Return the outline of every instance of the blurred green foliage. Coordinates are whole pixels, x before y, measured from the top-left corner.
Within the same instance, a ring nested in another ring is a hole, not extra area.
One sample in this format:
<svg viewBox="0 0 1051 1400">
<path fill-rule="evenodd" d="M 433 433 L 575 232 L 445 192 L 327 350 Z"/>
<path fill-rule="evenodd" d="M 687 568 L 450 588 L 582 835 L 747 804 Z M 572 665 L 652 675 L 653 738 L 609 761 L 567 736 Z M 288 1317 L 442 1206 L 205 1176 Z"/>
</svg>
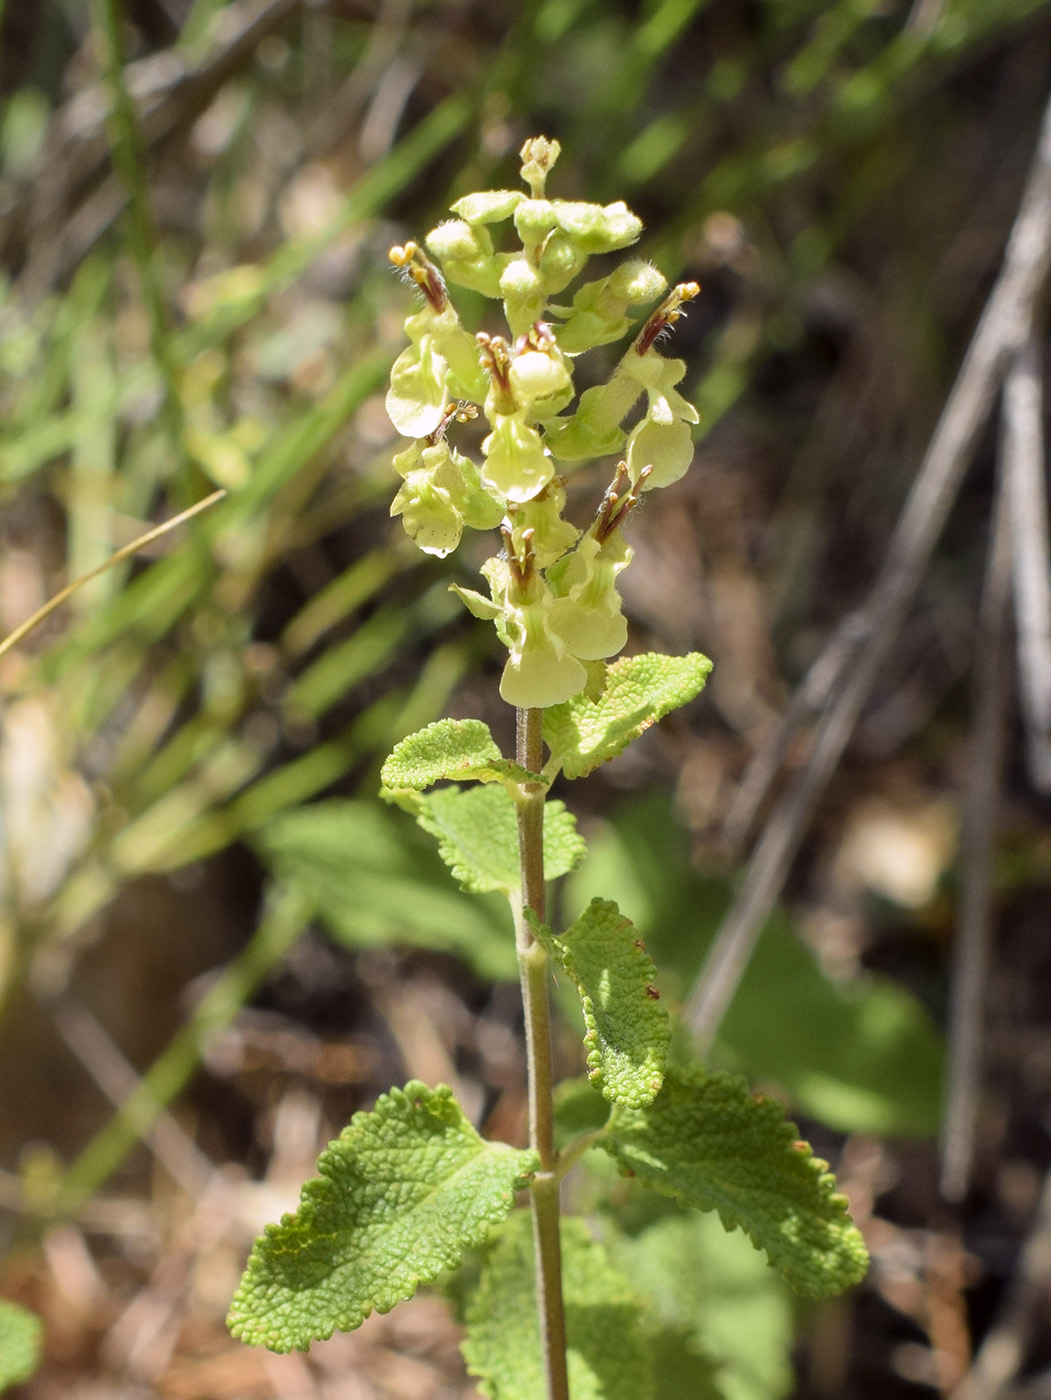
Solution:
<svg viewBox="0 0 1051 1400">
<path fill-rule="evenodd" d="M 696 322 L 685 389 L 702 409 L 703 432 L 736 406 L 769 436 L 800 443 L 805 414 L 793 400 L 774 411 L 754 388 L 786 355 L 807 347 L 809 298 L 829 270 L 856 277 L 858 265 L 882 267 L 875 289 L 896 374 L 873 430 L 877 451 L 921 431 L 935 411 L 984 256 L 961 244 L 938 280 L 930 275 L 956 226 L 973 235 L 977 190 L 1008 208 L 1029 148 L 1024 140 L 1004 158 L 1004 135 L 1035 127 L 1043 90 L 1035 54 L 1047 50 L 1049 6 L 1039 0 L 533 0 L 523 5 L 406 6 L 400 21 L 383 10 L 319 5 L 288 12 L 209 87 L 203 109 L 194 108 L 198 87 L 146 91 L 151 41 L 121 23 L 119 7 L 7 6 L 5 42 L 18 20 L 23 49 L 4 47 L 0 117 L 0 616 L 6 629 L 61 584 L 105 559 L 147 522 L 175 513 L 219 483 L 230 495 L 156 556 L 127 564 L 97 580 L 51 626 L 1 666 L 6 732 L 0 741 L 0 1004 L 33 981 L 60 985 L 119 892 L 148 875 L 216 858 L 243 840 L 260 856 L 260 881 L 272 881 L 258 932 L 217 992 L 156 1063 L 134 1109 L 104 1125 L 63 1187 L 71 1201 L 96 1188 L 197 1066 L 203 1036 L 233 1016 L 314 912 L 338 938 L 357 944 L 413 938 L 457 952 L 487 977 L 511 970 L 501 931 L 487 904 L 465 904 L 413 844 L 410 823 L 376 804 L 378 762 L 406 734 L 437 717 L 482 668 L 485 645 L 448 593 L 441 569 L 421 560 L 387 521 L 392 433 L 380 413 L 408 296 L 393 284 L 385 257 L 389 245 L 428 228 L 467 189 L 508 181 L 520 141 L 541 130 L 561 141 L 569 197 L 627 198 L 649 232 L 641 247 L 671 279 L 688 270 L 715 285 Z M 914 1002 L 887 982 L 840 987 L 827 980 L 781 918 L 774 922 L 720 1038 L 720 1060 L 780 1085 L 805 1112 L 846 1131 L 931 1132 L 937 1112 L 940 1052 L 930 1026 Z M 565 898 L 581 908 L 591 894 L 613 895 L 643 931 L 673 995 L 685 991 L 730 893 L 726 882 L 699 878 L 681 853 L 664 803 L 655 799 L 615 816 Z M 819 572 L 810 558 L 824 529 L 820 506 L 786 545 L 774 591 L 775 625 L 797 621 L 815 599 Z M 173 48 L 183 78 L 203 75 L 225 42 L 215 24 L 245 13 L 218 0 L 194 0 Z M 153 133 L 155 93 L 186 104 L 163 141 Z M 70 126 L 71 101 L 110 109 L 110 124 Z M 877 514 L 901 482 L 894 470 L 865 485 Z M 1012 100 L 982 106 L 966 95 L 975 72 Z M 821 467 L 805 482 L 789 477 L 787 507 L 821 491 Z M 353 850 L 344 863 L 330 850 L 333 832 L 353 828 Z M 331 821 L 313 799 L 339 794 Z M 985 125 L 964 154 L 958 135 Z"/>
</svg>

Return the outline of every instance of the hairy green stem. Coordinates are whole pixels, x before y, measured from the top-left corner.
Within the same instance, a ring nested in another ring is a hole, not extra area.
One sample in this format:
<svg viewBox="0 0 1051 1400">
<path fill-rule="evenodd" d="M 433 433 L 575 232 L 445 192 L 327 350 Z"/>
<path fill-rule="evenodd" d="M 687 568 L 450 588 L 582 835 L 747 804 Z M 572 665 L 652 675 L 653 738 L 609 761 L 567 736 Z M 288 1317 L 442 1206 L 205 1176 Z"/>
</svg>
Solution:
<svg viewBox="0 0 1051 1400">
<path fill-rule="evenodd" d="M 559 1182 L 553 1130 L 553 1079 L 546 955 L 533 936 L 525 916 L 527 908 L 541 921 L 545 918 L 543 835 L 545 787 L 539 784 L 524 787 L 517 801 L 519 849 L 522 887 L 521 904 L 516 913 L 516 941 L 525 1016 L 529 1093 L 530 1143 L 540 1158 L 540 1167 L 531 1189 L 540 1327 L 549 1400 L 569 1400 L 561 1271 Z M 517 710 L 517 763 L 535 773 L 542 770 L 542 710 Z"/>
</svg>

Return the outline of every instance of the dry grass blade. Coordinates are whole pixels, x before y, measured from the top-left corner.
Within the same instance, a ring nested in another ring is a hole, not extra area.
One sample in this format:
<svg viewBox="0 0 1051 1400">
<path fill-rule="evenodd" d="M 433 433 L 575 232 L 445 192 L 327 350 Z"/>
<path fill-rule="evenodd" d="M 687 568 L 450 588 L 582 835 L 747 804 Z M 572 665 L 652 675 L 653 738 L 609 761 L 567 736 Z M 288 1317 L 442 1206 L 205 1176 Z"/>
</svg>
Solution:
<svg viewBox="0 0 1051 1400">
<path fill-rule="evenodd" d="M 69 996 L 56 999 L 52 1006 L 52 1019 L 63 1040 L 110 1102 L 119 1109 L 148 1095 L 141 1079 L 97 1019 L 86 1006 Z M 155 1102 L 141 1128 L 142 1139 L 169 1173 L 192 1199 L 199 1196 L 212 1174 L 212 1166 L 174 1116 Z M 138 1132 L 139 1125 L 132 1123 Z"/>
<path fill-rule="evenodd" d="M 981 318 L 890 545 L 886 561 L 866 605 L 857 613 L 852 630 L 859 639 L 841 684 L 828 687 L 833 697 L 818 723 L 809 759 L 774 809 L 756 847 L 738 897 L 728 915 L 688 1001 L 686 1018 L 701 1049 L 710 1043 L 743 975 L 760 929 L 777 898 L 815 804 L 835 770 L 923 576 L 1008 363 L 1028 337 L 1035 304 L 1051 263 L 1051 102 L 1045 109 L 1037 150 L 1007 248 L 1004 264 Z"/>
<path fill-rule="evenodd" d="M 220 489 L 189 508 L 145 533 L 121 548 L 100 565 L 79 577 L 57 593 L 23 623 L 0 642 L 0 657 L 13 648 L 84 585 L 124 560 L 130 557 L 173 529 L 199 514 L 225 497 L 227 491 Z"/>
</svg>

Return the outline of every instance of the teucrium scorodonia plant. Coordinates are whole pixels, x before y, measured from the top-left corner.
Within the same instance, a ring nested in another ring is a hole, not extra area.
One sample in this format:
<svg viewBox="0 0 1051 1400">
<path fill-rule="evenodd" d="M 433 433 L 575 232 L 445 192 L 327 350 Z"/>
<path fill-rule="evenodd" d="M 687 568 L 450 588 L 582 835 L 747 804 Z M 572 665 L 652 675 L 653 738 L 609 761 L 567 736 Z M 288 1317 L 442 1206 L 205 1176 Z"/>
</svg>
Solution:
<svg viewBox="0 0 1051 1400">
<path fill-rule="evenodd" d="M 385 794 L 414 814 L 464 889 L 503 892 L 513 909 L 526 1020 L 530 1105 L 530 1146 L 520 1149 L 481 1139 L 446 1089 L 413 1082 L 357 1115 L 319 1160 L 320 1176 L 303 1187 L 301 1206 L 258 1240 L 229 1316 L 235 1334 L 279 1351 L 302 1347 L 391 1307 L 483 1247 L 482 1272 L 464 1304 L 467 1362 L 493 1400 L 638 1399 L 651 1389 L 645 1316 L 581 1222 L 559 1222 L 559 1184 L 591 1149 L 600 1149 L 640 1182 L 688 1207 L 717 1211 L 727 1229 L 742 1227 L 797 1289 L 816 1296 L 840 1292 L 864 1273 L 866 1253 L 831 1177 L 774 1105 L 731 1076 L 665 1066 L 670 1030 L 648 953 L 615 903 L 597 898 L 560 934 L 546 924 L 544 882 L 572 869 L 585 851 L 570 812 L 546 796 L 556 777 L 579 778 L 619 753 L 648 726 L 701 691 L 710 666 L 703 656 L 618 655 L 628 639 L 616 580 L 633 555 L 624 529 L 643 492 L 676 482 L 690 466 L 695 409 L 677 390 L 686 366 L 660 353 L 659 343 L 699 288 L 690 282 L 671 289 L 652 265 L 636 259 L 569 292 L 591 255 L 625 249 L 642 229 L 628 208 L 547 199 L 544 186 L 559 145 L 538 137 L 523 148 L 522 178 L 530 190 L 469 194 L 424 242 L 393 249 L 391 259 L 421 291 L 421 305 L 405 322 L 409 343 L 392 368 L 387 412 L 410 444 L 393 458 L 402 483 L 391 508 L 421 550 L 443 557 L 456 548 L 465 529 L 500 531 L 500 549 L 481 567 L 489 592 L 456 588 L 471 613 L 492 621 L 507 653 L 499 691 L 517 711 L 517 753 L 506 758 L 480 720 L 440 721 L 401 742 L 382 768 Z M 588 1079 L 610 1107 L 604 1126 L 555 1151 L 547 985 L 552 967 L 580 993 Z M 567 477 L 582 463 L 605 455 L 617 459 L 593 518 L 580 527 L 564 518 Z M 642 309 L 654 302 L 606 382 L 576 394 L 573 362 L 582 352 L 623 338 Z M 447 291 L 450 282 L 502 301 L 509 334 L 469 334 Z M 457 427 L 482 413 L 488 426 L 477 462 L 456 447 Z M 524 1234 L 512 1212 L 521 1189 L 529 1192 L 533 1230 Z M 521 246 L 503 252 L 510 223 Z"/>
</svg>

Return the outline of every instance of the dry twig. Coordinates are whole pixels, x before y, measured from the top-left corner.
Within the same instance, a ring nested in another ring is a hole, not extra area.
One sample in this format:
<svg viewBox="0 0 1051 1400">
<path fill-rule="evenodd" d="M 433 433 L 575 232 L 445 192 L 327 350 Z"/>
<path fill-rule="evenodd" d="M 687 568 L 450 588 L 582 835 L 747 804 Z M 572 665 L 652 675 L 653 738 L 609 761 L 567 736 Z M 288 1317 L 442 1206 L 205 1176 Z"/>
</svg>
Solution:
<svg viewBox="0 0 1051 1400">
<path fill-rule="evenodd" d="M 777 898 L 815 806 L 837 766 L 922 579 L 1007 366 L 1028 337 L 1034 307 L 1051 263 L 1051 102 L 1045 109 L 1038 145 L 999 276 L 985 308 L 896 529 L 882 570 L 865 606 L 839 632 L 828 648 L 842 647 L 843 657 L 834 683 L 828 686 L 829 703 L 818 721 L 809 758 L 776 805 L 755 848 L 742 888 L 722 927 L 687 1005 L 687 1021 L 702 1049 L 709 1045 L 744 973 L 760 929 Z M 853 646 L 842 646 L 841 635 L 857 638 Z M 821 657 L 810 674 L 826 664 Z"/>
<path fill-rule="evenodd" d="M 1039 340 L 1035 329 L 1013 363 L 1005 387 L 1005 409 L 1013 446 L 1007 463 L 1013 545 L 1013 576 L 1021 711 L 1025 727 L 1028 774 L 1039 791 L 1051 792 L 1051 560 L 1045 480 L 1042 368 Z"/>
<path fill-rule="evenodd" d="M 996 1400 L 1016 1375 L 1025 1358 L 1026 1349 L 1038 1322 L 1038 1310 L 1046 1297 L 1051 1276 L 1051 1174 L 1045 1180 L 1035 1222 L 1020 1256 L 1018 1271 L 1012 1283 L 998 1319 L 986 1336 L 969 1370 L 951 1394 L 948 1400 Z"/>
<path fill-rule="evenodd" d="M 1010 411 L 1005 411 L 1001 434 L 1000 467 L 995 515 L 978 624 L 974 678 L 974 707 L 964 811 L 959 928 L 956 941 L 949 1023 L 949 1058 L 942 1138 L 941 1192 L 948 1201 L 959 1202 L 966 1193 L 970 1176 L 980 1095 L 985 991 L 990 939 L 992 862 L 1003 760 L 1005 719 L 1008 687 L 1008 607 L 1011 585 L 1012 520 L 1009 499 L 1013 459 L 1018 449 L 1016 426 Z"/>
</svg>

